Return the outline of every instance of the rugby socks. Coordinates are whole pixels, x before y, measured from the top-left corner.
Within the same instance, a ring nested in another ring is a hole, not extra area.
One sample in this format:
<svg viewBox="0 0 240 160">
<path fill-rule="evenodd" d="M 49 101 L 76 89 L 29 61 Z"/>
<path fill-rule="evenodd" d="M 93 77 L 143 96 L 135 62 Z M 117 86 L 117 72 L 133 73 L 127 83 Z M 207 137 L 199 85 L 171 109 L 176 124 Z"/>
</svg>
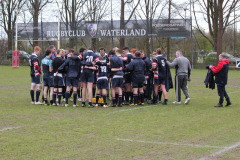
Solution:
<svg viewBox="0 0 240 160">
<path fill-rule="evenodd" d="M 93 96 L 92 94 L 93 98 L 95 98 L 96 88 L 92 88 L 92 92 Z"/>
<path fill-rule="evenodd" d="M 33 103 L 34 101 L 34 90 L 30 90 L 30 93 L 31 97 Z"/>
<path fill-rule="evenodd" d="M 134 104 L 137 104 L 138 98 L 138 94 L 133 94 L 134 102 Z"/>
<path fill-rule="evenodd" d="M 112 97 L 112 104 L 115 108 L 116 104 L 116 100 L 115 97 Z"/>
<path fill-rule="evenodd" d="M 56 98 L 57 92 L 53 92 L 53 103 L 56 104 Z"/>
<path fill-rule="evenodd" d="M 79 99 L 80 97 L 80 89 L 77 89 L 77 93 Z"/>
<path fill-rule="evenodd" d="M 39 100 L 40 95 L 41 91 L 39 90 L 37 90 L 36 93 L 36 102 L 40 101 Z"/>
<path fill-rule="evenodd" d="M 107 96 L 105 95 L 104 95 L 103 96 L 104 105 L 107 105 L 106 98 L 107 100 Z"/>
<path fill-rule="evenodd" d="M 50 104 L 53 105 L 53 100 L 50 100 Z"/>
<path fill-rule="evenodd" d="M 126 92 L 125 95 L 125 100 L 128 104 L 129 100 L 130 92 Z"/>
<path fill-rule="evenodd" d="M 70 91 L 70 94 L 68 98 L 70 98 L 72 96 L 73 90 L 72 88 Z"/>
<path fill-rule="evenodd" d="M 65 92 L 65 104 L 68 104 L 68 100 L 70 96 L 70 93 L 69 92 Z"/>
<path fill-rule="evenodd" d="M 92 102 L 88 102 L 89 106 L 92 106 Z"/>
<path fill-rule="evenodd" d="M 144 103 L 144 93 L 140 93 L 140 97 L 141 103 Z"/>
<path fill-rule="evenodd" d="M 115 94 L 116 104 L 119 103 L 118 98 L 119 98 L 119 94 Z"/>
<path fill-rule="evenodd" d="M 44 98 L 45 104 L 45 105 L 49 105 L 48 102 L 47 98 Z"/>
<path fill-rule="evenodd" d="M 122 104 L 122 95 L 119 95 L 118 98 L 118 106 L 120 106 L 121 108 Z"/>
<path fill-rule="evenodd" d="M 159 101 L 161 101 L 162 95 L 162 91 L 158 91 L 158 95 Z"/>
<path fill-rule="evenodd" d="M 74 105 L 76 105 L 77 96 L 77 92 L 75 90 L 73 96 L 74 101 Z"/>
<path fill-rule="evenodd" d="M 133 103 L 134 96 L 132 91 L 131 93 L 130 91 L 130 99 L 131 97 L 130 103 Z"/>
<path fill-rule="evenodd" d="M 58 104 L 61 104 L 61 100 L 62 92 L 59 92 L 58 95 Z"/>
<path fill-rule="evenodd" d="M 97 94 L 96 97 L 96 104 L 98 104 L 98 99 L 99 101 L 100 94 Z"/>
</svg>

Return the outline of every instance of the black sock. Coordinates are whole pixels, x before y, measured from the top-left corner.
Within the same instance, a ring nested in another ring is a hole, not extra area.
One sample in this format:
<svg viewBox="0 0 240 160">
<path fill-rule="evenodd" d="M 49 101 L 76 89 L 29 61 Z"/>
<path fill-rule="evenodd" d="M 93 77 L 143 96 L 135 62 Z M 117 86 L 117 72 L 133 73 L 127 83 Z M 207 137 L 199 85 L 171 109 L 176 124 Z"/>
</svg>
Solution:
<svg viewBox="0 0 240 160">
<path fill-rule="evenodd" d="M 65 92 L 65 104 L 68 104 L 68 98 L 70 97 L 70 93 L 69 92 Z"/>
<path fill-rule="evenodd" d="M 44 98 L 45 104 L 48 104 L 48 102 L 47 98 Z"/>
<path fill-rule="evenodd" d="M 71 89 L 70 92 L 69 98 L 72 97 L 73 89 Z"/>
<path fill-rule="evenodd" d="M 61 104 L 61 100 L 62 92 L 59 92 L 58 95 L 58 103 Z"/>
<path fill-rule="evenodd" d="M 115 94 L 116 105 L 118 102 L 118 100 L 119 94 Z"/>
<path fill-rule="evenodd" d="M 162 91 L 159 91 L 158 94 L 159 101 L 161 101 L 162 95 Z"/>
<path fill-rule="evenodd" d="M 118 106 L 121 106 L 122 104 L 122 95 L 119 95 L 118 100 Z"/>
<path fill-rule="evenodd" d="M 30 93 L 31 97 L 33 103 L 34 101 L 34 90 L 30 90 Z"/>
<path fill-rule="evenodd" d="M 130 92 L 130 95 L 131 99 L 130 103 L 133 103 L 133 98 L 134 100 L 133 96 L 134 98 L 133 93 L 134 92 Z"/>
<path fill-rule="evenodd" d="M 50 104 L 52 105 L 53 104 L 53 100 L 50 100 Z"/>
<path fill-rule="evenodd" d="M 97 94 L 96 97 L 96 104 L 98 104 L 98 99 L 99 101 L 100 94 Z"/>
<path fill-rule="evenodd" d="M 40 95 L 41 91 L 39 90 L 37 90 L 36 93 L 36 102 L 40 101 L 39 100 Z"/>
<path fill-rule="evenodd" d="M 107 97 L 108 96 L 104 95 L 103 96 L 104 105 L 107 105 L 106 99 Z"/>
<path fill-rule="evenodd" d="M 112 104 L 115 105 L 116 105 L 116 102 L 115 97 L 112 97 Z"/>
<path fill-rule="evenodd" d="M 92 88 L 93 99 L 94 97 L 95 99 L 96 88 Z"/>
<path fill-rule="evenodd" d="M 82 105 L 85 105 L 85 102 L 82 102 Z"/>
<path fill-rule="evenodd" d="M 76 105 L 77 96 L 77 92 L 74 92 L 73 97 L 74 101 L 74 105 Z"/>
<path fill-rule="evenodd" d="M 140 93 L 141 104 L 142 103 L 144 103 L 144 93 Z"/>
<path fill-rule="evenodd" d="M 80 89 L 77 89 L 77 93 L 79 99 L 80 97 Z"/>
<path fill-rule="evenodd" d="M 138 96 L 138 94 L 135 94 L 133 95 L 134 99 L 134 104 L 137 104 Z"/>
<path fill-rule="evenodd" d="M 92 106 L 92 102 L 88 102 L 89 106 Z"/>
<path fill-rule="evenodd" d="M 129 102 L 129 100 L 130 92 L 126 92 L 125 95 L 125 101 L 128 102 Z"/>
<path fill-rule="evenodd" d="M 56 104 L 56 100 L 57 92 L 54 92 L 53 95 L 53 103 Z"/>
<path fill-rule="evenodd" d="M 164 99 L 164 102 L 168 102 L 168 99 Z"/>
</svg>

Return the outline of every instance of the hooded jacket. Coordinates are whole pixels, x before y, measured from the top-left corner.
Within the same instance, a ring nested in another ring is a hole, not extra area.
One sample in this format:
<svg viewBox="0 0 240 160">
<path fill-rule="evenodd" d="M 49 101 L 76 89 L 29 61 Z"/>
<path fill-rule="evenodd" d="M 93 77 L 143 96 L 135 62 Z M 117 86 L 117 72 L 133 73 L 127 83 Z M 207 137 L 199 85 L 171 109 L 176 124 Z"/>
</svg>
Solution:
<svg viewBox="0 0 240 160">
<path fill-rule="evenodd" d="M 211 69 L 215 74 L 215 83 L 218 85 L 227 85 L 228 75 L 229 66 L 229 62 L 228 59 L 226 59 L 224 60 L 219 62 L 217 66 L 218 67 L 212 67 Z"/>
</svg>

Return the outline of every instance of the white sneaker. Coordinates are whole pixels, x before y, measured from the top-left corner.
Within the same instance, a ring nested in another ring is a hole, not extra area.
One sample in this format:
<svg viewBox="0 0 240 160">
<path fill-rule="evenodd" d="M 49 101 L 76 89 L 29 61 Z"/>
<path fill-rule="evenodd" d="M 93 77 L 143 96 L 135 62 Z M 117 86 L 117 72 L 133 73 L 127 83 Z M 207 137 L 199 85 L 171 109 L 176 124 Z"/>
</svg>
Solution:
<svg viewBox="0 0 240 160">
<path fill-rule="evenodd" d="M 63 97 L 62 102 L 65 102 L 65 98 L 64 99 Z"/>
<path fill-rule="evenodd" d="M 107 105 L 103 105 L 104 109 L 105 108 L 109 107 Z"/>
<path fill-rule="evenodd" d="M 77 103 L 76 105 L 73 105 L 73 107 L 78 107 Z"/>
<path fill-rule="evenodd" d="M 82 101 L 82 98 L 78 98 L 78 101 Z"/>
<path fill-rule="evenodd" d="M 53 103 L 53 106 L 57 106 L 57 104 L 55 103 Z"/>
<path fill-rule="evenodd" d="M 95 107 L 98 107 L 98 104 L 95 104 Z"/>
<path fill-rule="evenodd" d="M 34 100 L 33 102 L 32 100 L 31 104 L 35 104 Z"/>
<path fill-rule="evenodd" d="M 173 101 L 175 102 L 171 102 L 174 104 L 181 104 L 181 102 Z"/>
<path fill-rule="evenodd" d="M 39 102 L 35 102 L 36 105 L 43 105 L 43 103 L 38 101 Z"/>
<path fill-rule="evenodd" d="M 65 107 L 68 107 L 68 104 L 65 104 Z"/>
<path fill-rule="evenodd" d="M 188 98 L 186 99 L 184 104 L 188 104 L 190 102 L 190 98 Z"/>
</svg>

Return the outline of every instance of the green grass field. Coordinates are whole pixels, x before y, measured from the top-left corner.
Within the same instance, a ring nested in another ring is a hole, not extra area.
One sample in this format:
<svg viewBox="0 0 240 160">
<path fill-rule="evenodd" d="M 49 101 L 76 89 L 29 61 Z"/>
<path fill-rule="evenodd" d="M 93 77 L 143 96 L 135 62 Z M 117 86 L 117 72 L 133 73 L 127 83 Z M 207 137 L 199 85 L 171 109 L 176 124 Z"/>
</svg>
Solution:
<svg viewBox="0 0 240 160">
<path fill-rule="evenodd" d="M 133 107 L 128 106 L 112 108 L 81 108 L 48 106 L 43 106 L 31 105 L 29 90 L 30 84 L 29 67 L 21 67 L 18 69 L 13 69 L 9 66 L 0 66 L 0 159 L 17 159 L 21 160 L 30 159 L 65 159 L 69 160 L 78 159 L 86 160 L 91 159 L 100 159 L 104 160 L 113 159 L 131 159 L 135 160 L 150 159 L 156 160 L 161 159 L 167 160 L 172 159 L 182 160 L 191 159 L 201 159 L 240 160 L 240 116 L 239 97 L 240 91 L 240 76 L 239 71 L 229 71 L 229 82 L 226 88 L 232 101 L 233 105 L 229 107 L 218 108 L 212 107 L 218 103 L 218 99 L 217 90 L 211 90 L 205 87 L 203 82 L 206 75 L 206 70 L 193 70 L 189 88 L 191 100 L 189 105 L 174 105 L 170 103 L 175 100 L 175 94 L 173 89 L 169 91 L 169 105 L 165 106 L 161 105 L 149 105 Z"/>
</svg>

